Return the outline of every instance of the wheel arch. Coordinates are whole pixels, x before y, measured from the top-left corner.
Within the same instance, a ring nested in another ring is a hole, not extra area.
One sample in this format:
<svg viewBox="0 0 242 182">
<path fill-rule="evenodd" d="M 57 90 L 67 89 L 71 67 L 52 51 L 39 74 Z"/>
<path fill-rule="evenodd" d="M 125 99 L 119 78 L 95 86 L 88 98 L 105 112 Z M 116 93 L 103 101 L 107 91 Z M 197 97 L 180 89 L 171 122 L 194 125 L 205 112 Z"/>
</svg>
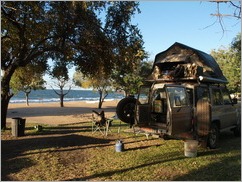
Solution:
<svg viewBox="0 0 242 182">
<path fill-rule="evenodd" d="M 216 119 L 211 121 L 211 126 L 213 123 L 217 125 L 218 129 L 222 128 L 221 127 L 221 123 L 219 119 Z"/>
</svg>

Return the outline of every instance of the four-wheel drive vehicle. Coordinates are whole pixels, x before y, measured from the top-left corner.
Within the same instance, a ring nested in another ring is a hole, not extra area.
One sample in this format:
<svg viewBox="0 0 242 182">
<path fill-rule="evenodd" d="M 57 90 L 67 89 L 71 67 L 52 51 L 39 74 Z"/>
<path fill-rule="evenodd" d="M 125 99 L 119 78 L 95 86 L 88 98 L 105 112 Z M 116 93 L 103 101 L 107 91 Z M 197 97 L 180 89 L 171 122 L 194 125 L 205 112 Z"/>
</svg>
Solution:
<svg viewBox="0 0 242 182">
<path fill-rule="evenodd" d="M 179 43 L 175 43 L 167 50 L 156 55 L 151 75 L 144 85 L 140 87 L 138 98 L 128 97 L 121 100 L 118 104 L 116 110 L 119 119 L 132 125 L 137 129 L 153 134 L 157 134 L 165 138 L 188 139 L 194 139 L 204 143 L 211 148 L 216 148 L 218 141 L 220 132 L 226 130 L 232 130 L 236 136 L 240 136 L 241 130 L 240 111 L 240 107 L 236 100 L 232 100 L 226 86 L 227 81 L 215 60 L 209 55 L 203 52 Z"/>
</svg>

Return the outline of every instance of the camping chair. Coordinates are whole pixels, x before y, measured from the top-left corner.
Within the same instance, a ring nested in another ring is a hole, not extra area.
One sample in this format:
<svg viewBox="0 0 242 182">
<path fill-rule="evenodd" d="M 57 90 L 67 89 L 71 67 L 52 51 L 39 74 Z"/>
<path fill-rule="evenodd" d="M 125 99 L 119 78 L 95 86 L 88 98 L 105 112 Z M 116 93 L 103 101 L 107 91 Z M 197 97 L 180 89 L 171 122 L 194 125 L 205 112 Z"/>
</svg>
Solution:
<svg viewBox="0 0 242 182">
<path fill-rule="evenodd" d="M 98 111 L 92 110 L 93 114 L 92 112 L 92 134 L 96 132 L 97 131 L 99 131 L 102 135 L 106 135 L 107 137 L 108 132 L 112 132 L 111 131 L 109 127 L 111 126 L 113 119 L 109 119 L 105 118 L 105 114 L 104 111 L 99 112 L 101 113 L 96 112 Z"/>
</svg>

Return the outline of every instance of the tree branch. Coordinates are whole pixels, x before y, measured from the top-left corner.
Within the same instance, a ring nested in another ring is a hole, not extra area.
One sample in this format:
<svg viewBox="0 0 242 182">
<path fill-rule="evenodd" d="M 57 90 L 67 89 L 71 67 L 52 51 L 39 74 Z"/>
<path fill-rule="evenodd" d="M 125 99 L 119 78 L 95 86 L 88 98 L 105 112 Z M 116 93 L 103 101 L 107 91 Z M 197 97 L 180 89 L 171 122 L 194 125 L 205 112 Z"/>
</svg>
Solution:
<svg viewBox="0 0 242 182">
<path fill-rule="evenodd" d="M 20 30 L 21 30 L 21 25 L 23 25 L 19 22 L 13 19 L 10 15 L 10 13 L 9 15 L 3 7 L 1 7 L 2 12 L 5 17 L 14 25 Z"/>
<path fill-rule="evenodd" d="M 212 25 L 213 25 L 218 21 L 222 30 L 222 35 L 223 33 L 222 38 L 226 30 L 225 29 L 223 21 L 223 17 L 234 17 L 240 19 L 241 17 L 241 5 L 239 6 L 230 1 L 219 0 L 215 0 L 215 1 L 209 1 L 215 3 L 216 2 L 217 4 L 217 13 L 213 14 L 209 14 L 212 16 L 218 17 L 217 18 L 217 19 Z M 220 13 L 220 4 L 223 3 L 227 3 L 229 2 L 234 8 L 235 6 L 234 14 L 224 14 Z M 236 13 L 238 9 L 240 10 L 238 11 L 240 12 Z M 206 28 L 212 26 L 210 25 L 211 26 L 207 26 Z"/>
<path fill-rule="evenodd" d="M 239 6 L 235 5 L 232 1 L 229 1 L 230 4 L 232 4 L 232 6 L 237 7 L 235 8 L 241 9 L 241 6 Z"/>
</svg>

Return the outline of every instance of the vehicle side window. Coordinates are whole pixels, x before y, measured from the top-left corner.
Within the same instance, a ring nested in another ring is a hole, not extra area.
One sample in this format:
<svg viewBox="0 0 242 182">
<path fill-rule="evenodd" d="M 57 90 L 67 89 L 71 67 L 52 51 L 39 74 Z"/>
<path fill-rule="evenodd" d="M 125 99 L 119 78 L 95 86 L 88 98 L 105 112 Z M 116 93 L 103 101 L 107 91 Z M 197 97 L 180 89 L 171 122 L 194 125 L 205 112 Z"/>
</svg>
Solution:
<svg viewBox="0 0 242 182">
<path fill-rule="evenodd" d="M 193 90 L 188 88 L 186 90 L 188 94 L 188 97 L 190 105 L 193 105 Z"/>
<path fill-rule="evenodd" d="M 205 100 L 210 101 L 209 94 L 209 92 L 207 88 L 203 87 L 198 87 L 197 90 L 196 94 L 197 98 L 196 101 L 197 99 L 197 101 L 201 99 Z"/>
<path fill-rule="evenodd" d="M 172 107 L 179 107 L 188 105 L 187 96 L 186 97 L 186 92 L 185 88 L 177 87 L 167 87 L 167 89 L 169 96 L 170 102 Z"/>
<path fill-rule="evenodd" d="M 226 89 L 222 89 L 223 97 L 223 101 L 225 105 L 227 105 L 232 104 L 228 91 Z"/>
<path fill-rule="evenodd" d="M 150 89 L 151 88 L 147 87 L 143 86 L 145 87 L 140 87 L 140 91 L 139 95 L 138 100 L 140 104 L 148 104 L 149 98 L 149 93 Z"/>
<path fill-rule="evenodd" d="M 152 97 L 152 111 L 156 113 L 162 113 L 166 112 L 166 94 L 164 89 L 157 89 L 159 90 L 155 90 Z"/>
<path fill-rule="evenodd" d="M 220 93 L 220 89 L 212 89 L 212 97 L 213 105 L 223 105 L 223 101 L 221 91 Z"/>
</svg>

